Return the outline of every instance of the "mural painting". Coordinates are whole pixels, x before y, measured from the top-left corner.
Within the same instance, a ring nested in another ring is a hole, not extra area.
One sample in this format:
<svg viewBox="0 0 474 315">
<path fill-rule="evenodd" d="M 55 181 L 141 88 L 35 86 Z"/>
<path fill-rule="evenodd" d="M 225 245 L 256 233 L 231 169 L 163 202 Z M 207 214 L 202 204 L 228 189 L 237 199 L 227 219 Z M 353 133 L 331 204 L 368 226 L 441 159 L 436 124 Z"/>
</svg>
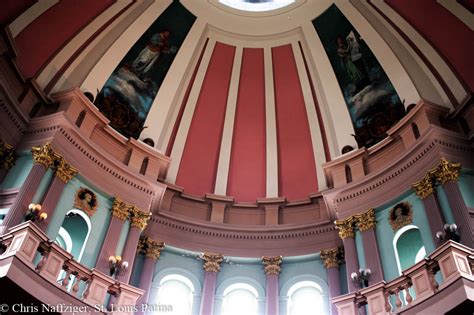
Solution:
<svg viewBox="0 0 474 315">
<path fill-rule="evenodd" d="M 359 147 L 369 147 L 386 137 L 386 131 L 405 115 L 405 109 L 388 77 L 375 57 L 365 42 L 337 7 L 333 4 L 312 22 L 321 40 L 333 68 L 348 108 L 355 131 L 355 138 Z"/>
<path fill-rule="evenodd" d="M 110 121 L 111 126 L 127 137 L 137 138 L 145 127 L 144 122 L 156 95 L 179 49 L 195 20 L 195 16 L 190 13 L 179 1 L 175 0 L 168 7 L 139 39 L 128 52 L 108 79 L 96 98 L 95 104 L 99 109 Z"/>
</svg>

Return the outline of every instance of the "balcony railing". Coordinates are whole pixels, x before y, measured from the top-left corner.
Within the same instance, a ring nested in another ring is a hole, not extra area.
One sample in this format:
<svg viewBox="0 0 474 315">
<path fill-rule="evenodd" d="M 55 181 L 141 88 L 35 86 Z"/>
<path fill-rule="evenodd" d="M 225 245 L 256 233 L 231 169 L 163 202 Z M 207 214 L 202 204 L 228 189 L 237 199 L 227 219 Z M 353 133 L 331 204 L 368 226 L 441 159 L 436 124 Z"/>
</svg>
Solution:
<svg viewBox="0 0 474 315">
<path fill-rule="evenodd" d="M 0 237 L 0 241 L 5 250 L 0 256 L 0 278 L 8 275 L 8 269 L 14 262 L 14 258 L 19 260 L 43 279 L 72 296 L 79 306 L 88 306 L 91 311 L 97 310 L 106 311 L 108 294 L 115 296 L 114 303 L 114 310 L 129 310 L 143 294 L 143 290 L 139 289 L 127 284 L 119 282 L 95 269 L 90 269 L 72 259 L 72 255 L 58 245 L 48 239 L 47 235 L 33 223 L 29 221 L 12 228 L 8 232 Z M 34 292 L 35 297 L 43 302 L 41 292 Z M 122 314 L 133 314 L 133 312 L 118 312 Z M 49 287 L 44 287 L 46 293 Z"/>
<path fill-rule="evenodd" d="M 339 315 L 354 315 L 359 314 L 359 308 L 367 306 L 369 315 L 378 315 L 408 313 L 418 313 L 414 309 L 430 299 L 434 295 L 439 302 L 438 294 L 457 282 L 463 289 L 456 291 L 456 297 L 450 296 L 450 303 L 444 303 L 445 310 L 437 310 L 440 314 L 451 309 L 469 298 L 467 292 L 474 288 L 474 278 L 473 274 L 474 254 L 473 249 L 452 241 L 448 241 L 438 248 L 428 257 L 402 272 L 401 276 L 387 283 L 381 282 L 355 292 L 331 299 L 336 307 Z M 441 276 L 435 276 L 439 270 Z M 438 284 L 437 278 L 441 280 Z"/>
</svg>

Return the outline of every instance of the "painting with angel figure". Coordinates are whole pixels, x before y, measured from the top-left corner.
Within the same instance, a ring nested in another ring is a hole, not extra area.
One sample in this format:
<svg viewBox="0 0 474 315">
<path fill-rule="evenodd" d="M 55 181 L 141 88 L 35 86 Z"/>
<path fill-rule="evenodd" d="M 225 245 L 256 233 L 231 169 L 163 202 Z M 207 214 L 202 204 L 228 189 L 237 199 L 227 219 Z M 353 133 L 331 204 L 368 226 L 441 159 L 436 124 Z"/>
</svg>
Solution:
<svg viewBox="0 0 474 315">
<path fill-rule="evenodd" d="M 385 137 L 387 130 L 403 117 L 405 113 L 404 106 L 384 70 L 364 40 L 334 3 L 329 8 L 312 22 L 324 47 L 332 66 L 341 89 L 353 123 L 355 133 L 354 135 L 359 147 L 370 147 Z"/>
<path fill-rule="evenodd" d="M 143 129 L 147 115 L 163 81 L 180 47 L 194 22 L 195 18 L 179 1 L 173 1 L 157 19 L 144 33 L 131 48 L 110 76 L 102 89 L 98 94 L 94 103 L 99 109 L 110 121 L 110 125 L 126 137 L 137 138 Z"/>
</svg>

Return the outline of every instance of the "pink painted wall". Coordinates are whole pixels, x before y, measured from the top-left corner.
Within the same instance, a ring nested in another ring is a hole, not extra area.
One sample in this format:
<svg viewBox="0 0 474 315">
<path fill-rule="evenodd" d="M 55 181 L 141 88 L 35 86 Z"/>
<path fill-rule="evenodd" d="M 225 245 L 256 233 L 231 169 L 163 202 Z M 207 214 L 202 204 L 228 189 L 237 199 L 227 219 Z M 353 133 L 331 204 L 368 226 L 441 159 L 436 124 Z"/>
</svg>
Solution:
<svg viewBox="0 0 474 315">
<path fill-rule="evenodd" d="M 186 193 L 202 196 L 207 193 L 213 193 L 214 189 L 222 134 L 226 107 L 233 62 L 235 51 L 235 47 L 220 43 L 216 43 L 202 86 L 188 134 L 177 177 L 176 184 L 183 187 Z"/>
<path fill-rule="evenodd" d="M 104 0 L 100 1 L 92 0 L 61 0 L 26 27 L 15 39 L 15 43 L 19 53 L 17 58 L 17 62 L 25 78 L 35 77 L 44 65 L 70 40 L 86 26 L 97 16 L 115 2 L 115 0 Z"/>
<path fill-rule="evenodd" d="M 265 91 L 264 60 L 263 49 L 258 49 L 244 48 L 243 53 L 241 70 L 232 144 L 232 148 L 228 178 L 227 193 L 228 196 L 233 196 L 239 201 L 251 201 L 255 202 L 257 198 L 266 196 L 266 134 L 265 111 Z"/>
<path fill-rule="evenodd" d="M 186 91 L 181 105 L 170 137 L 165 154 L 170 157 L 176 137 L 182 118 L 192 87 L 198 70 L 200 66 L 203 55 L 208 43 L 208 39 L 207 38 L 205 43 L 200 55 L 199 59 L 196 65 L 189 83 Z"/>
<path fill-rule="evenodd" d="M 5 26 L 10 23 L 14 20 L 32 5 L 38 1 L 36 0 L 1 0 L 0 21 L 0 25 Z"/>
<path fill-rule="evenodd" d="M 304 101 L 295 61 L 291 45 L 283 46 L 272 48 L 276 113 L 279 168 L 279 195 L 284 196 L 290 200 L 307 198 L 308 193 L 318 191 L 316 172 L 311 139 Z"/>
<path fill-rule="evenodd" d="M 462 22 L 455 16 L 437 2 L 432 0 L 384 0 L 389 5 L 413 26 L 449 63 L 453 69 L 469 88 L 471 92 L 474 90 L 474 64 L 472 56 L 472 52 L 474 49 L 474 36 L 472 31 Z"/>
</svg>

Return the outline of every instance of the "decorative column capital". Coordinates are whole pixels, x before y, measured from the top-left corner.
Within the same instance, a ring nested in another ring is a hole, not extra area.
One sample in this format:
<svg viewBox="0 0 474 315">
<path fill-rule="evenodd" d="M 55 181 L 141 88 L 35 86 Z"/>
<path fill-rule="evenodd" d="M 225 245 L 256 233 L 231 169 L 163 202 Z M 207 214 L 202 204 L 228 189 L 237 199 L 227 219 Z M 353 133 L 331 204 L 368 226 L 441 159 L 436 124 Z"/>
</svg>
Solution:
<svg viewBox="0 0 474 315">
<path fill-rule="evenodd" d="M 50 143 L 46 143 L 45 145 L 41 146 L 32 147 L 31 151 L 33 156 L 33 159 L 36 164 L 40 164 L 44 166 L 46 169 L 53 165 L 54 159 L 55 159 L 54 155 L 54 151 Z"/>
<path fill-rule="evenodd" d="M 61 155 L 57 154 L 55 154 L 56 165 L 55 166 L 55 176 L 60 179 L 60 180 L 66 184 L 78 173 L 78 170 L 70 165 Z"/>
<path fill-rule="evenodd" d="M 279 275 L 279 274 L 281 270 L 282 256 L 278 256 L 272 257 L 265 256 L 263 257 L 262 258 L 262 262 L 264 266 L 264 271 L 267 276 L 270 275 Z"/>
<path fill-rule="evenodd" d="M 359 230 L 362 232 L 372 229 L 376 227 L 375 211 L 372 207 L 370 209 L 363 213 L 354 216 L 355 222 Z"/>
<path fill-rule="evenodd" d="M 128 205 L 127 207 L 130 214 L 129 218 L 131 227 L 135 227 L 143 231 L 146 228 L 147 224 L 151 217 L 151 213 L 145 213 L 135 206 L 131 205 Z"/>
<path fill-rule="evenodd" d="M 355 221 L 353 216 L 351 216 L 343 220 L 337 220 L 334 222 L 336 227 L 339 231 L 339 236 L 341 239 L 350 238 L 355 238 L 354 227 L 354 221 Z"/>
<path fill-rule="evenodd" d="M 339 268 L 339 266 L 343 263 L 344 259 L 344 251 L 342 247 L 336 247 L 332 248 L 323 250 L 320 251 L 320 256 L 323 261 L 324 266 L 326 269 L 333 268 Z"/>
<path fill-rule="evenodd" d="M 141 236 L 139 242 L 137 246 L 137 252 L 140 254 L 144 254 L 146 257 L 157 260 L 160 258 L 161 252 L 165 247 L 165 246 L 164 242 L 159 242 L 152 239 L 146 236 Z"/>
<path fill-rule="evenodd" d="M 114 217 L 122 221 L 124 221 L 128 219 L 129 215 L 127 204 L 117 197 L 116 196 L 113 202 L 111 212 L 113 217 Z"/>
<path fill-rule="evenodd" d="M 157 260 L 160 258 L 161 252 L 165 247 L 165 246 L 164 242 L 160 242 L 150 239 L 148 239 L 147 243 L 147 247 L 145 255 L 146 257 L 151 258 Z"/>
<path fill-rule="evenodd" d="M 11 145 L 7 143 L 0 139 L 0 168 L 2 168 L 8 170 L 15 164 L 16 156 L 16 155 L 15 151 Z"/>
<path fill-rule="evenodd" d="M 206 272 L 214 272 L 216 273 L 220 271 L 220 264 L 223 260 L 223 255 L 214 253 L 206 252 L 205 252 L 201 254 L 201 258 L 205 261 L 203 267 Z"/>
<path fill-rule="evenodd" d="M 434 193 L 434 189 L 433 182 L 430 172 L 426 174 L 422 180 L 413 184 L 412 185 L 413 190 L 414 188 L 416 194 L 419 198 L 424 199 Z"/>
<path fill-rule="evenodd" d="M 436 179 L 439 183 L 443 184 L 449 181 L 457 181 L 459 177 L 460 173 L 461 165 L 460 163 L 452 163 L 448 161 L 444 158 L 441 158 L 440 162 L 438 165 L 437 170 L 435 173 Z"/>
</svg>

